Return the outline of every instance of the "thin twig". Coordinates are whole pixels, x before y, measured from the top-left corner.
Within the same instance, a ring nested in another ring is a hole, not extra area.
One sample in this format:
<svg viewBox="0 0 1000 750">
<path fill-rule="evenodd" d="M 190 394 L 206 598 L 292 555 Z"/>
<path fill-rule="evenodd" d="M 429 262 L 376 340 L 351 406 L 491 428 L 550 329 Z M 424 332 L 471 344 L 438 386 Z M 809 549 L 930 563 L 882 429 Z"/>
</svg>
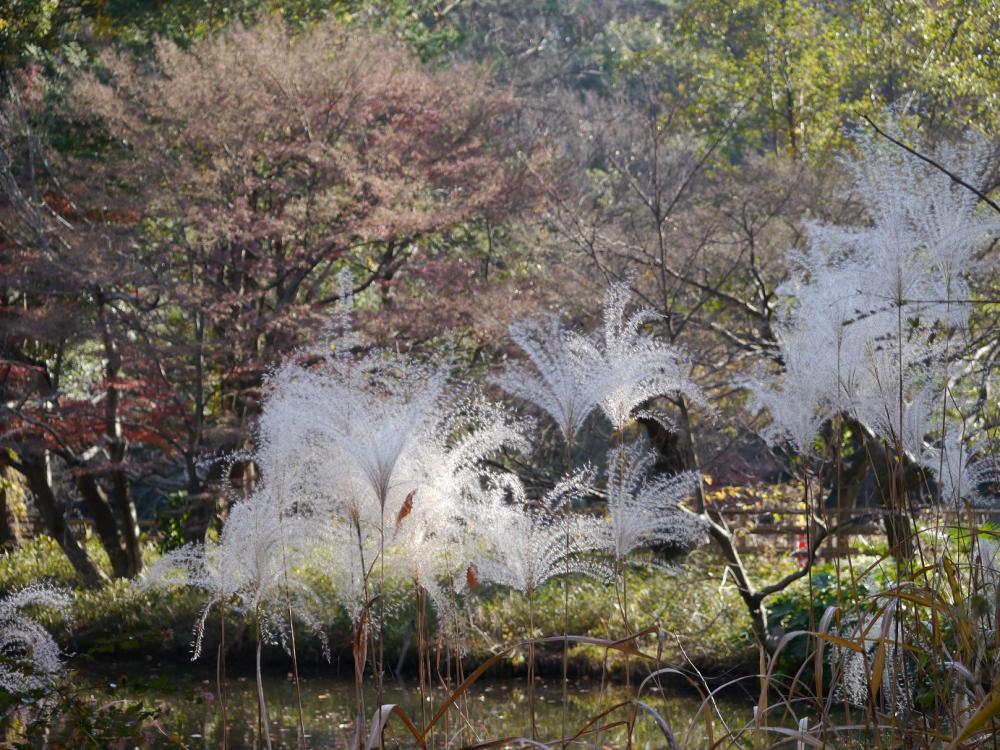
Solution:
<svg viewBox="0 0 1000 750">
<path fill-rule="evenodd" d="M 995 211 L 1000 213 L 1000 206 L 981 191 L 970 184 L 957 175 L 930 158 L 890 135 L 881 129 L 866 115 L 862 115 L 863 119 L 872 127 L 877 134 L 914 156 L 928 164 L 947 176 L 955 183 L 967 189 L 972 192 Z"/>
</svg>

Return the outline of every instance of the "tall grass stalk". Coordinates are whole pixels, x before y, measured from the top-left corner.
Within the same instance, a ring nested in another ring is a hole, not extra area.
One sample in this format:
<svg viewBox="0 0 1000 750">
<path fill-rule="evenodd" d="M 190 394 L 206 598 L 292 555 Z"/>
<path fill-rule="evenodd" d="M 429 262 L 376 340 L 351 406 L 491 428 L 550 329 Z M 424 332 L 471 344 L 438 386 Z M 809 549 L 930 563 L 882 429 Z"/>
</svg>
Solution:
<svg viewBox="0 0 1000 750">
<path fill-rule="evenodd" d="M 284 504 L 284 476 L 282 475 L 278 488 L 278 515 L 279 533 L 282 561 L 282 568 L 286 610 L 289 633 L 291 655 L 293 671 L 293 682 L 297 708 L 298 721 L 297 742 L 298 750 L 304 750 L 306 745 L 305 730 L 305 722 L 301 694 L 301 685 L 298 665 L 296 637 L 291 592 L 289 578 L 289 564 L 287 548 L 285 543 Z"/>
<path fill-rule="evenodd" d="M 563 638 L 562 671 L 562 716 L 560 736 L 565 737 L 567 732 L 569 699 L 568 694 L 569 608 L 570 564 L 571 545 L 570 534 L 570 524 L 566 522 L 565 537 L 565 569 L 563 579 Z M 572 475 L 574 470 L 573 443 L 574 432 L 570 430 L 566 433 L 564 462 L 566 475 Z M 568 518 L 573 511 L 571 499 L 568 499 L 564 511 Z"/>
<path fill-rule="evenodd" d="M 228 702 L 228 689 L 226 671 L 225 606 L 220 601 L 220 641 L 217 652 L 217 690 L 219 694 L 219 701 L 223 733 L 222 744 L 222 750 L 228 750 L 229 744 L 229 732 L 227 708 Z"/>
<path fill-rule="evenodd" d="M 427 702 L 432 694 L 432 687 L 429 683 L 429 667 L 427 647 L 426 604 L 426 592 L 418 582 L 414 582 L 416 601 L 416 609 L 415 616 L 416 620 L 418 660 L 418 676 L 421 726 L 427 726 Z"/>
<path fill-rule="evenodd" d="M 380 508 L 379 523 L 379 595 L 378 655 L 375 672 L 375 678 L 377 694 L 377 704 L 380 708 L 384 703 L 384 673 L 385 615 L 386 592 L 385 579 L 385 514 L 386 498 L 384 490 L 379 497 Z M 379 747 L 384 746 L 384 734 L 380 733 Z"/>
<path fill-rule="evenodd" d="M 357 540 L 362 583 L 363 600 L 354 622 L 354 631 L 352 645 L 352 653 L 354 664 L 355 691 L 357 716 L 355 720 L 355 737 L 359 748 L 362 741 L 362 733 L 366 714 L 363 684 L 365 667 L 368 660 L 369 628 L 371 601 L 368 583 L 368 570 L 365 561 L 363 538 L 359 519 L 355 516 L 353 520 Z"/>
<path fill-rule="evenodd" d="M 528 628 L 526 641 L 528 645 L 527 664 L 527 685 L 531 732 L 531 738 L 537 741 L 538 735 L 536 720 L 535 693 L 535 631 L 534 608 L 534 587 L 529 585 L 527 590 L 528 614 Z"/>
<path fill-rule="evenodd" d="M 265 699 L 261 663 L 261 659 L 263 640 L 261 629 L 261 614 L 259 605 L 255 611 L 254 617 L 256 641 L 256 655 L 255 659 L 258 707 L 258 744 L 262 741 L 268 750 L 272 750 L 269 721 Z"/>
<path fill-rule="evenodd" d="M 299 673 L 297 654 L 295 629 L 292 606 L 289 599 L 287 607 L 287 612 L 293 673 L 293 682 L 296 701 L 298 723 L 297 744 L 300 749 L 306 748 L 305 721 L 301 693 L 301 685 Z"/>
</svg>

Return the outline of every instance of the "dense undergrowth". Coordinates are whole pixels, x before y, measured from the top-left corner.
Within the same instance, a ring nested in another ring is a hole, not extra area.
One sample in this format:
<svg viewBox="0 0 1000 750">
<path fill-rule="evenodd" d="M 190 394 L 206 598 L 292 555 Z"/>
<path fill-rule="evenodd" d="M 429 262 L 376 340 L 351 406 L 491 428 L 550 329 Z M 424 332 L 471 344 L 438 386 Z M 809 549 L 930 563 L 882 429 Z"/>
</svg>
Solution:
<svg viewBox="0 0 1000 750">
<path fill-rule="evenodd" d="M 628 574 L 636 632 L 652 627 L 657 632 L 636 641 L 640 651 L 656 655 L 655 662 L 596 645 L 575 645 L 570 651 L 571 670 L 581 685 L 597 685 L 596 675 L 618 682 L 617 697 L 631 703 L 634 689 L 688 693 L 691 716 L 671 715 L 668 724 L 699 746 L 728 739 L 752 747 L 755 735 L 772 741 L 786 735 L 815 738 L 796 717 L 815 711 L 839 727 L 822 741 L 828 747 L 875 747 L 900 735 L 886 707 L 906 690 L 915 715 L 930 715 L 943 691 L 973 691 L 976 678 L 958 662 L 983 662 L 975 671 L 984 679 L 993 648 L 983 619 L 996 609 L 996 589 L 982 560 L 996 544 L 993 525 L 977 524 L 972 531 L 957 522 L 942 531 L 926 530 L 917 535 L 926 555 L 937 555 L 936 565 L 897 564 L 881 545 L 856 547 L 845 559 L 822 564 L 771 601 L 770 614 L 778 642 L 768 658 L 758 654 L 749 619 L 717 553 L 703 547 L 671 565 L 641 565 Z M 12 747 L 48 747 L 42 723 L 51 726 L 67 747 L 182 746 L 182 740 L 168 730 L 192 710 L 215 716 L 212 659 L 185 668 L 203 601 L 185 589 L 142 591 L 123 581 L 85 590 L 55 544 L 41 537 L 0 558 L 0 592 L 15 591 L 40 580 L 76 589 L 70 617 L 59 619 L 37 614 L 73 655 L 70 673 L 46 689 L 22 693 L 18 707 L 6 706 L 2 728 Z M 519 644 L 529 618 L 524 596 L 486 585 L 477 587 L 464 608 L 469 616 L 464 655 L 467 671 L 501 653 L 489 675 L 521 684 L 528 652 Z M 570 633 L 599 639 L 622 621 L 605 585 L 582 576 L 570 580 Z M 253 620 L 234 616 L 226 623 L 228 661 L 235 696 L 233 726 L 253 742 L 254 731 L 241 700 L 252 699 Z M 349 679 L 352 624 L 345 616 L 326 631 L 333 652 L 328 663 L 316 639 L 299 640 L 297 656 L 308 678 Z M 414 610 L 402 604 L 386 614 L 385 663 L 403 668 L 405 682 L 415 679 Z M 563 629 L 563 589 L 556 581 L 539 588 L 534 601 L 535 636 L 542 640 Z M 893 673 L 887 614 L 912 632 L 903 674 Z M 556 637 L 538 648 L 537 675 L 557 685 L 561 645 Z M 747 560 L 753 574 L 772 577 L 793 570 L 797 563 L 770 552 Z M 288 667 L 288 653 L 274 646 L 266 652 L 265 666 L 281 682 Z M 474 701 L 455 705 L 456 716 L 491 726 Z M 574 699 L 575 709 L 601 713 L 611 694 Z M 205 627 L 204 652 L 216 654 L 219 621 L 213 614 Z M 756 689 L 759 720 L 731 712 L 733 704 L 743 706 Z M 168 678 L 176 669 L 205 677 L 203 689 Z M 306 701 L 312 725 L 325 726 L 321 707 L 312 696 Z M 644 726 L 628 731 L 657 745 L 657 733 Z M 450 743 L 475 735 L 451 725 Z M 409 747 L 397 728 L 388 747 Z M 942 739 L 960 728 L 956 725 L 931 730 Z M 276 731 L 283 737 L 296 718 L 290 714 Z M 943 590 L 932 584 L 936 568 L 948 582 Z M 550 704 L 541 714 L 557 722 L 558 710 Z M 647 699 L 660 712 L 672 710 L 651 695 Z M 703 724 L 694 708 L 712 706 Z M 159 554 L 151 544 L 145 550 L 151 564 Z M 940 661 L 940 653 L 955 656 L 954 667 Z M 870 683 L 871 673 L 882 674 L 882 686 Z M 975 715 L 967 732 L 983 729 Z M 221 719 L 207 719 L 218 733 Z M 620 726 L 608 736 L 625 738 Z M 868 722 L 883 724 L 874 735 Z M 961 682 L 949 686 L 949 671 Z M 645 678 L 665 668 L 652 682 Z"/>
<path fill-rule="evenodd" d="M 0 595 L 43 580 L 75 591 L 68 618 L 57 618 L 43 612 L 38 618 L 66 639 L 68 651 L 88 661 L 154 660 L 182 664 L 190 660 L 193 632 L 204 603 L 197 593 L 182 588 L 141 592 L 127 581 L 112 581 L 96 589 L 81 588 L 79 578 L 55 542 L 44 536 L 29 541 L 16 551 L 0 554 Z M 756 652 L 746 613 L 731 580 L 724 580 L 725 562 L 710 548 L 702 548 L 675 562 L 637 567 L 629 572 L 630 603 L 638 628 L 660 627 L 669 635 L 664 645 L 664 661 L 693 661 L 709 677 L 756 663 Z M 470 616 L 467 660 L 473 665 L 502 645 L 519 641 L 527 627 L 528 613 L 525 598 L 504 589 L 482 585 L 467 608 Z M 600 637 L 615 628 L 621 617 L 606 584 L 581 576 L 570 583 L 570 633 Z M 549 635 L 562 631 L 563 593 L 561 582 L 549 581 L 538 590 L 535 601 L 536 634 Z M 396 666 L 408 636 L 412 639 L 413 607 L 403 604 L 392 611 L 386 627 L 387 662 Z M 228 652 L 237 658 L 253 652 L 252 618 L 232 617 L 227 625 Z M 600 674 L 608 654 L 597 646 L 575 645 L 569 652 L 574 673 Z M 337 658 L 327 660 L 317 639 L 304 638 L 298 642 L 300 663 L 334 675 Z M 333 621 L 326 633 L 334 656 L 350 657 L 351 624 L 345 616 Z M 774 611 L 785 625 L 804 618 L 806 587 L 804 581 Z M 795 561 L 764 555 L 750 559 L 751 569 L 763 578 L 794 569 Z M 206 626 L 206 653 L 215 654 L 219 622 L 213 613 Z M 277 646 L 264 656 L 283 671 L 287 666 L 287 656 Z M 540 655 L 541 670 L 556 670 L 559 650 Z M 415 670 L 416 645 L 410 645 L 403 666 L 407 674 Z M 154 544 L 144 546 L 146 561 L 151 564 L 160 555 Z M 523 669 L 524 655 L 519 652 L 509 661 L 513 669 Z M 621 668 L 621 659 L 612 654 L 607 664 L 612 670 Z M 100 560 L 99 544 L 91 540 L 91 552 Z"/>
</svg>

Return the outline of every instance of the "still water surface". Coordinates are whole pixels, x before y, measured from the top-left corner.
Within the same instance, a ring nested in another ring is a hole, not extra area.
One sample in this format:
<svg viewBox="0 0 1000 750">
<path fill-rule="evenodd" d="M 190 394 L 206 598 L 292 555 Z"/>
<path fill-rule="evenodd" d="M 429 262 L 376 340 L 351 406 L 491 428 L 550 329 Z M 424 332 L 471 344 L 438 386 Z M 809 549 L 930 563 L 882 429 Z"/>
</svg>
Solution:
<svg viewBox="0 0 1000 750">
<path fill-rule="evenodd" d="M 222 746 L 222 724 L 214 679 L 195 679 L 178 671 L 141 677 L 91 677 L 102 700 L 140 700 L 159 709 L 158 726 L 151 729 L 148 748 L 216 749 Z M 523 677 L 477 682 L 453 712 L 437 723 L 432 746 L 460 748 L 500 737 L 532 737 L 527 692 Z M 348 748 L 354 725 L 355 696 L 353 684 L 342 680 L 305 677 L 301 685 L 303 716 L 309 749 Z M 701 747 L 707 744 L 706 718 L 699 697 L 647 687 L 640 699 L 664 718 L 682 745 Z M 257 724 L 256 687 L 252 677 L 230 678 L 228 703 L 229 747 L 233 750 L 254 749 Z M 264 680 L 273 748 L 297 748 L 298 709 L 292 680 L 271 677 Z M 571 684 L 566 719 L 567 734 L 574 734 L 600 713 L 629 697 L 621 685 L 602 691 L 596 680 Z M 564 718 L 562 692 L 557 681 L 536 683 L 536 720 L 539 740 L 561 736 Z M 617 709 L 593 726 L 616 725 L 597 734 L 587 734 L 575 747 L 626 747 L 624 722 L 632 715 L 628 709 Z M 418 726 L 422 725 L 420 698 L 416 685 L 388 681 L 383 702 L 400 705 Z M 719 700 L 713 732 L 723 731 L 723 720 L 732 730 L 743 726 L 750 718 L 747 706 L 754 702 L 734 696 Z M 666 745 L 661 728 L 639 711 L 633 729 L 633 747 L 660 748 Z M 385 733 L 387 748 L 404 748 L 413 745 L 402 724 L 392 718 Z M 428 719 L 446 694 L 440 689 L 427 701 L 424 716 Z M 369 720 L 378 701 L 371 688 L 365 693 Z"/>
</svg>

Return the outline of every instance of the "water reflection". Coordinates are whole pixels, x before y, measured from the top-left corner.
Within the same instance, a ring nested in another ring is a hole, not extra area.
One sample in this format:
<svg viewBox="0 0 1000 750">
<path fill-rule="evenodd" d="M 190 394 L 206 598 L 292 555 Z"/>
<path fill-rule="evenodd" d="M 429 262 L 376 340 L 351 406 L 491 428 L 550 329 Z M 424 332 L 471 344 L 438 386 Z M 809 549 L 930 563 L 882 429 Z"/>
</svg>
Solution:
<svg viewBox="0 0 1000 750">
<path fill-rule="evenodd" d="M 222 744 L 222 724 L 214 679 L 193 679 L 178 674 L 161 674 L 115 682 L 96 680 L 94 689 L 106 699 L 140 700 L 158 709 L 159 716 L 147 734 L 150 748 L 219 748 Z M 531 736 L 530 712 L 524 679 L 479 681 L 451 712 L 435 726 L 432 747 L 460 747 L 502 737 Z M 305 677 L 301 687 L 305 730 L 309 748 L 349 748 L 354 726 L 355 697 L 353 684 L 342 680 Z M 700 702 L 695 696 L 681 695 L 652 688 L 644 693 L 641 699 L 660 714 L 680 740 L 690 731 L 689 747 L 706 745 L 707 734 Z M 252 678 L 240 677 L 229 680 L 228 716 L 229 744 L 233 750 L 252 750 L 257 730 L 256 686 Z M 292 679 L 266 678 L 265 688 L 273 748 L 297 748 L 298 711 Z M 594 717 L 629 696 L 621 686 L 602 691 L 599 685 L 584 682 L 571 685 L 566 723 L 569 735 L 581 729 Z M 536 692 L 536 714 L 540 740 L 557 738 L 561 734 L 564 714 L 560 683 L 538 681 Z M 446 691 L 438 689 L 426 699 L 423 714 L 417 686 L 391 681 L 386 684 L 383 702 L 400 705 L 419 727 L 442 702 Z M 625 747 L 626 724 L 632 717 L 631 711 L 622 707 L 592 726 L 614 726 L 581 738 L 579 747 Z M 636 716 L 633 732 L 634 747 L 664 747 L 663 732 L 640 711 Z M 385 732 L 386 748 L 405 748 L 413 745 L 403 725 L 392 718 Z M 719 706 L 723 719 L 732 727 L 748 720 L 746 709 L 724 699 Z M 365 691 L 369 721 L 378 702 L 373 689 Z M 716 716 L 714 732 L 722 728 L 721 720 Z"/>
</svg>

